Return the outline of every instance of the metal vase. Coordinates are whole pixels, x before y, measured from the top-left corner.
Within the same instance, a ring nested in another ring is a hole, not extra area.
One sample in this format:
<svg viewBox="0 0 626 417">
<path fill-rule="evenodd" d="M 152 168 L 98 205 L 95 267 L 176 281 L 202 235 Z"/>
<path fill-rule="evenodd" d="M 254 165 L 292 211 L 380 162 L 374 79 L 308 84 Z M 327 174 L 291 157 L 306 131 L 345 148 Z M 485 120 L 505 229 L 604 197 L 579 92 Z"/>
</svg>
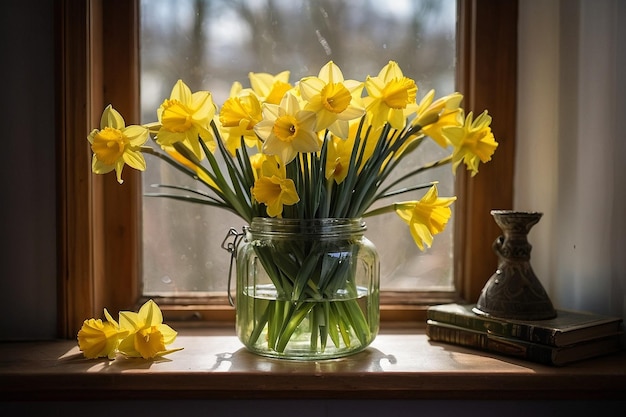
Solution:
<svg viewBox="0 0 626 417">
<path fill-rule="evenodd" d="M 498 257 L 498 268 L 488 281 L 482 290 L 474 311 L 479 314 L 502 318 L 524 320 L 538 320 L 554 318 L 557 314 L 550 299 L 541 283 L 536 276 L 530 264 L 530 254 L 532 247 L 529 243 L 527 237 L 529 230 L 542 218 L 542 213 L 536 212 L 524 212 L 508 210 L 492 210 L 491 213 L 495 221 L 502 230 L 503 234 L 496 239 L 492 246 Z"/>
</svg>

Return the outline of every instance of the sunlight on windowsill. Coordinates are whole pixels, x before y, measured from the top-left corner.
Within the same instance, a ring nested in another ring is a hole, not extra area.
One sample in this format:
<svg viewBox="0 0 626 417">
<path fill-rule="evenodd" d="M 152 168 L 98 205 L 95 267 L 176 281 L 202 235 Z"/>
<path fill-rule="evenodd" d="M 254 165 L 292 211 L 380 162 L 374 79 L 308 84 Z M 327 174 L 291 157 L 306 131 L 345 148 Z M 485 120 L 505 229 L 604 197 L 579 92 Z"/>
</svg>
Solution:
<svg viewBox="0 0 626 417">
<path fill-rule="evenodd" d="M 345 358 L 320 361 L 295 361 L 266 358 L 247 352 L 230 328 L 214 329 L 181 329 L 173 347 L 185 348 L 154 361 L 119 357 L 114 361 L 84 359 L 74 340 L 0 343 L 0 383 L 4 399 L 89 399 L 154 398 L 178 399 L 203 398 L 399 398 L 493 399 L 623 398 L 626 393 L 626 353 L 579 362 L 565 367 L 551 367 L 430 341 L 421 329 L 408 332 L 382 332 L 366 350 Z"/>
</svg>

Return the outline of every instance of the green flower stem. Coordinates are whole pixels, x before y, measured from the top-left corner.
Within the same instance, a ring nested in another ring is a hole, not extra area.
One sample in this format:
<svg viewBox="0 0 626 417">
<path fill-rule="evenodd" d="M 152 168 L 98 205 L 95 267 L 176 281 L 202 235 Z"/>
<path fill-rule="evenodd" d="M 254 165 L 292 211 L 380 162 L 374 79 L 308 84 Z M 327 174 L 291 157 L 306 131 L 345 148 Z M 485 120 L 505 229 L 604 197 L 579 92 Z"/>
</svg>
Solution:
<svg viewBox="0 0 626 417">
<path fill-rule="evenodd" d="M 452 154 L 434 162 L 426 164 L 404 175 L 380 189 L 375 200 L 377 200 L 393 194 L 387 194 L 388 190 L 399 183 L 416 175 L 425 171 L 448 164 L 452 162 Z"/>
<path fill-rule="evenodd" d="M 284 302 L 277 300 L 271 300 L 266 308 L 268 312 L 267 331 L 267 340 L 268 346 L 272 347 L 276 345 L 282 326 L 282 307 L 284 307 Z M 259 323 L 258 328 L 258 333 L 260 334 L 264 327 L 264 323 Z M 251 339 L 256 343 L 257 339 Z M 255 327 L 255 331 L 253 334 L 257 333 Z"/>
<path fill-rule="evenodd" d="M 307 302 L 297 305 L 290 303 L 290 309 L 287 320 L 285 320 L 284 325 L 281 330 L 275 348 L 276 352 L 283 352 L 296 329 L 313 308 L 315 303 Z"/>
<path fill-rule="evenodd" d="M 255 251 L 264 269 L 267 273 L 278 293 L 278 298 L 283 298 L 293 291 L 293 283 L 298 271 L 298 266 L 292 262 L 288 256 L 279 252 L 275 252 L 269 248 L 264 248 L 256 247 Z"/>
<path fill-rule="evenodd" d="M 301 265 L 295 278 L 293 291 L 291 295 L 291 301 L 295 302 L 301 299 L 305 286 L 310 277 L 313 276 L 313 272 L 317 266 L 320 260 L 320 258 L 323 254 L 315 250 L 317 245 L 314 245 L 310 253 Z"/>
<path fill-rule="evenodd" d="M 336 347 L 340 346 L 339 331 L 339 327 L 338 318 L 334 310 L 333 303 L 329 302 L 324 303 L 324 312 L 327 318 L 328 326 L 327 328 L 329 336 Z"/>
<path fill-rule="evenodd" d="M 141 148 L 141 152 L 154 156 L 160 159 L 184 174 L 195 180 L 200 180 L 200 179 L 195 172 L 180 164 L 167 155 L 156 150 L 149 146 L 145 146 Z"/>
<path fill-rule="evenodd" d="M 146 193 L 145 196 L 150 197 L 157 197 L 170 199 L 180 201 L 211 206 L 226 210 L 236 215 L 240 214 L 229 206 L 225 204 L 204 199 L 196 198 L 186 195 L 179 195 L 163 193 Z M 159 185 L 160 187 L 163 185 Z"/>
<path fill-rule="evenodd" d="M 362 142 L 361 137 L 361 132 L 364 122 L 364 118 L 362 118 L 359 125 L 356 136 L 354 145 L 351 154 L 347 177 L 343 181 L 338 187 L 336 197 L 337 197 L 335 205 L 333 206 L 331 215 L 338 218 L 345 217 L 348 210 L 350 201 L 353 196 L 353 190 L 354 190 L 359 177 L 358 168 L 361 164 L 367 139 L 371 128 L 368 128 L 365 138 Z"/>
<path fill-rule="evenodd" d="M 224 191 L 228 192 L 228 184 L 224 182 L 219 171 L 215 174 L 204 166 L 189 149 L 180 142 L 178 142 L 173 145 L 174 149 L 178 152 L 191 163 L 193 164 L 213 181 L 213 184 L 202 181 L 209 188 L 227 205 L 234 209 L 239 215 L 239 211 L 229 203 L 228 195 Z M 199 176 L 193 171 L 190 170 L 188 175 L 197 180 L 200 180 Z M 178 164 L 178 162 L 174 161 L 168 156 L 166 158 L 174 164 Z"/>
<path fill-rule="evenodd" d="M 354 186 L 354 194 L 350 200 L 350 206 L 346 213 L 346 217 L 359 217 L 369 206 L 365 203 L 369 200 L 368 196 L 374 193 L 381 183 L 381 173 L 386 162 L 391 155 L 390 150 L 390 141 L 386 140 L 378 140 L 373 154 L 363 167 Z M 381 138 L 386 138 L 391 130 L 390 126 L 386 124 L 381 133 Z M 356 161 L 358 167 L 361 161 Z M 363 148 L 367 145 L 364 141 Z"/>
<path fill-rule="evenodd" d="M 313 217 L 317 217 L 320 206 L 326 206 L 325 200 L 326 196 L 324 189 L 324 185 L 326 182 L 325 174 L 328 148 L 328 141 L 324 141 L 322 145 L 321 152 L 319 153 L 319 157 L 313 157 L 313 162 L 312 172 L 314 175 L 312 180 L 315 188 L 312 198 L 315 205 L 315 209 L 313 212 Z M 328 134 L 327 130 L 326 134 Z"/>
<path fill-rule="evenodd" d="M 222 174 L 215 157 L 207 148 L 203 140 L 199 138 L 200 143 L 203 148 L 204 152 L 213 172 L 215 178 L 213 178 L 223 195 L 226 202 L 237 212 L 239 216 L 247 222 L 250 223 L 252 219 L 252 215 L 250 205 L 246 205 L 245 199 L 240 199 L 237 192 L 230 189 L 231 185 Z M 209 172 L 198 160 L 192 161 L 192 162 L 202 169 L 209 174 Z M 185 148 L 181 144 L 180 148 Z"/>
<path fill-rule="evenodd" d="M 311 331 L 310 347 L 313 351 L 318 349 L 322 351 L 326 348 L 328 337 L 337 348 L 340 344 L 340 337 L 346 346 L 350 346 L 352 333 L 362 344 L 366 344 L 370 337 L 370 330 L 365 317 L 357 301 L 352 299 L 343 301 L 303 302 L 293 302 L 278 300 L 271 300 L 257 321 L 250 337 L 251 343 L 256 343 L 266 325 L 267 328 L 268 345 L 277 352 L 283 352 L 298 327 L 308 315 L 310 319 Z"/>
<path fill-rule="evenodd" d="M 206 198 L 194 198 L 189 196 L 185 196 L 173 194 L 159 193 L 146 193 L 146 196 L 155 197 L 162 197 L 177 200 L 208 205 L 228 210 L 233 213 L 240 216 L 239 212 L 226 202 L 224 194 L 219 190 L 199 178 L 195 172 L 178 163 L 166 154 L 157 151 L 150 147 L 142 147 L 141 152 L 154 156 L 160 159 L 191 178 L 202 183 L 214 192 L 217 198 L 205 193 L 187 187 L 175 186 L 171 185 L 157 184 L 155 187 L 176 189 L 187 192 L 191 192 L 202 196 Z M 203 167 L 201 167 L 206 174 L 213 179 L 215 178 Z M 191 154 L 185 156 L 191 157 Z"/>
<path fill-rule="evenodd" d="M 322 210 L 320 214 L 320 218 L 326 218 L 330 216 L 331 204 L 332 200 L 334 180 L 331 178 L 325 181 L 325 191 L 324 189 L 325 195 L 324 204 Z"/>
<path fill-rule="evenodd" d="M 251 165 L 250 160 L 250 156 L 247 150 L 244 138 L 242 136 L 241 141 L 241 146 L 236 152 L 237 159 L 241 170 L 244 175 L 243 184 L 254 184 L 254 171 Z M 248 194 L 250 191 L 248 188 Z"/>
<path fill-rule="evenodd" d="M 343 341 L 346 346 L 351 346 L 351 340 L 349 332 L 349 325 L 345 322 L 350 318 L 343 316 L 343 312 L 338 303 L 334 303 L 331 305 L 332 309 L 332 314 L 336 319 L 339 331 Z"/>
<path fill-rule="evenodd" d="M 354 279 L 356 272 L 356 263 L 352 261 L 358 256 L 358 249 L 348 241 L 338 247 L 325 240 L 285 242 L 278 241 L 266 246 L 260 245 L 254 246 L 254 250 L 261 264 L 277 291 L 277 299 L 262 303 L 264 310 L 257 313 L 260 317 L 254 324 L 250 337 L 251 343 L 259 343 L 259 339 L 266 330 L 268 347 L 277 352 L 283 352 L 305 319 L 309 319 L 306 332 L 309 336 L 309 346 L 312 351 L 324 351 L 330 340 L 339 349 L 341 342 L 348 346 L 358 339 L 365 346 L 371 335 L 371 331 L 357 299 L 358 293 Z M 327 256 L 331 252 L 341 254 L 338 256 Z"/>
<path fill-rule="evenodd" d="M 316 308 L 316 317 L 317 325 L 315 328 L 319 329 L 320 346 L 322 351 L 324 351 L 326 347 L 328 339 L 329 328 L 328 323 L 328 318 L 329 310 L 328 306 L 329 302 L 324 302 Z M 318 345 L 317 344 L 310 346 L 313 348 Z"/>
<path fill-rule="evenodd" d="M 387 213 L 395 212 L 396 208 L 402 207 L 402 204 L 394 203 L 372 210 L 368 211 L 362 215 L 364 216 L 362 217 L 371 217 Z"/>
<path fill-rule="evenodd" d="M 245 220 L 250 223 L 252 219 L 252 213 L 249 193 L 246 197 L 246 191 L 249 187 L 244 182 L 243 176 L 238 172 L 234 163 L 224 145 L 214 121 L 210 121 L 218 144 L 218 148 L 227 167 L 231 182 L 227 182 L 222 175 L 216 159 L 207 147 L 204 141 L 199 136 L 198 140 L 213 170 L 218 178 L 218 185 L 225 195 L 227 200 L 240 215 Z"/>
<path fill-rule="evenodd" d="M 348 320 L 349 324 L 355 333 L 361 344 L 365 344 L 370 336 L 369 326 L 367 325 L 367 321 L 361 309 L 355 300 L 351 300 L 344 303 L 335 303 L 338 308 L 343 308 L 346 314 L 340 315 Z"/>
<path fill-rule="evenodd" d="M 262 331 L 270 319 L 270 314 L 271 310 L 268 306 L 263 312 L 260 316 L 255 314 L 255 317 L 259 317 L 259 321 L 255 323 L 255 326 L 250 337 L 251 343 L 256 343 L 262 332 Z"/>
<path fill-rule="evenodd" d="M 377 197 L 376 200 L 377 200 L 402 194 L 413 191 L 429 188 L 438 183 L 438 181 L 434 181 L 429 183 L 423 184 L 419 184 L 414 186 L 408 187 L 403 188 L 388 192 L 384 194 Z"/>
</svg>

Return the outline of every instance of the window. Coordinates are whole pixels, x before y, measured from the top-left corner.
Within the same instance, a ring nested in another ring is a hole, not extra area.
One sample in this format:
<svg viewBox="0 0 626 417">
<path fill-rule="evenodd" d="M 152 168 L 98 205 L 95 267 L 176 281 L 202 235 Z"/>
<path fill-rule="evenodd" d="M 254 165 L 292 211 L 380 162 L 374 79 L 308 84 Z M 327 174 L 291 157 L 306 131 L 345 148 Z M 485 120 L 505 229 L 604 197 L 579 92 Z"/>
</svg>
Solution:
<svg viewBox="0 0 626 417">
<path fill-rule="evenodd" d="M 91 176 L 88 143 L 84 138 L 89 129 L 97 125 L 103 106 L 113 101 L 129 123 L 139 122 L 138 65 L 139 6 L 137 2 L 114 1 L 85 3 L 66 0 L 58 4 L 60 52 L 60 106 L 63 120 L 59 132 L 60 182 L 60 249 L 59 275 L 60 334 L 73 338 L 83 318 L 99 314 L 105 306 L 112 310 L 130 308 L 140 302 L 141 250 L 141 178 L 130 170 L 125 170 L 125 184 L 121 187 L 109 176 Z M 391 290 L 383 298 L 382 321 L 423 319 L 423 309 L 429 303 L 461 298 L 473 300 L 495 268 L 495 256 L 491 249 L 492 240 L 500 233 L 489 213 L 490 209 L 511 207 L 515 117 L 516 19 L 518 2 L 505 0 L 499 1 L 474 0 L 458 2 L 458 32 L 457 89 L 465 95 L 464 106 L 470 110 L 488 109 L 494 117 L 493 129 L 500 146 L 492 162 L 484 166 L 478 176 L 470 178 L 460 169 L 456 178 L 454 266 L 457 292 L 433 292 L 421 293 L 418 304 Z M 199 316 L 213 320 L 232 320 L 234 314 L 230 306 L 190 304 L 190 300 L 178 300 L 179 304 L 164 307 L 164 312 L 174 318 Z"/>
<path fill-rule="evenodd" d="M 156 110 L 169 93 L 174 84 L 180 77 L 194 90 L 209 90 L 220 108 L 228 96 L 232 83 L 238 81 L 248 88 L 248 71 L 277 73 L 289 69 L 292 83 L 304 76 L 313 75 L 331 58 L 341 69 L 346 78 L 364 80 L 367 75 L 375 75 L 390 60 L 396 60 L 407 76 L 416 78 L 419 87 L 418 101 L 431 89 L 435 89 L 438 97 L 454 92 L 456 47 L 456 0 L 435 1 L 427 0 L 399 3 L 335 0 L 331 1 L 281 0 L 272 2 L 208 0 L 143 0 L 140 4 L 141 69 L 140 74 L 142 123 L 156 120 Z M 147 297 L 171 297 L 223 295 L 227 285 L 230 255 L 219 246 L 229 227 L 241 228 L 241 220 L 224 210 L 162 198 L 143 197 L 143 294 Z M 367 219 L 368 237 L 377 245 L 381 260 L 381 290 L 403 293 L 428 290 L 453 291 L 452 259 L 453 221 L 435 240 L 432 248 L 424 253 L 418 249 L 404 223 L 391 213 Z M 142 174 L 144 192 L 167 191 L 153 188 L 152 184 L 165 183 L 198 188 L 198 184 L 158 159 L 147 156 L 148 170 Z M 448 154 L 430 140 L 394 171 L 394 179 L 420 165 Z M 440 196 L 454 195 L 454 176 L 449 165 L 413 179 L 410 184 L 438 180 Z M 423 190 L 401 196 L 404 200 L 420 199 Z"/>
</svg>

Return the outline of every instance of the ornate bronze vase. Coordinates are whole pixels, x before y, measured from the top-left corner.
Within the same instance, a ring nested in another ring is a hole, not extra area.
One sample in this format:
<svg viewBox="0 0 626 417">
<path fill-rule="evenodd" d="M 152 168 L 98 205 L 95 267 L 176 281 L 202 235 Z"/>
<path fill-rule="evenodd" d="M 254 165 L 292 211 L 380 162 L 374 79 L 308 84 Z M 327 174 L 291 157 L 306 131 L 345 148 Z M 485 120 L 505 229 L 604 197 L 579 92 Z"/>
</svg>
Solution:
<svg viewBox="0 0 626 417">
<path fill-rule="evenodd" d="M 527 239 L 528 232 L 542 218 L 542 213 L 534 212 L 523 212 L 508 210 L 491 210 L 493 218 L 504 233 L 493 242 L 493 250 L 498 256 L 498 268 L 488 281 L 482 290 L 475 309 L 475 313 L 503 318 L 526 320 L 538 320 L 554 318 L 557 314 L 550 299 L 541 283 L 536 276 L 530 264 L 530 253 L 532 248 Z"/>
</svg>

